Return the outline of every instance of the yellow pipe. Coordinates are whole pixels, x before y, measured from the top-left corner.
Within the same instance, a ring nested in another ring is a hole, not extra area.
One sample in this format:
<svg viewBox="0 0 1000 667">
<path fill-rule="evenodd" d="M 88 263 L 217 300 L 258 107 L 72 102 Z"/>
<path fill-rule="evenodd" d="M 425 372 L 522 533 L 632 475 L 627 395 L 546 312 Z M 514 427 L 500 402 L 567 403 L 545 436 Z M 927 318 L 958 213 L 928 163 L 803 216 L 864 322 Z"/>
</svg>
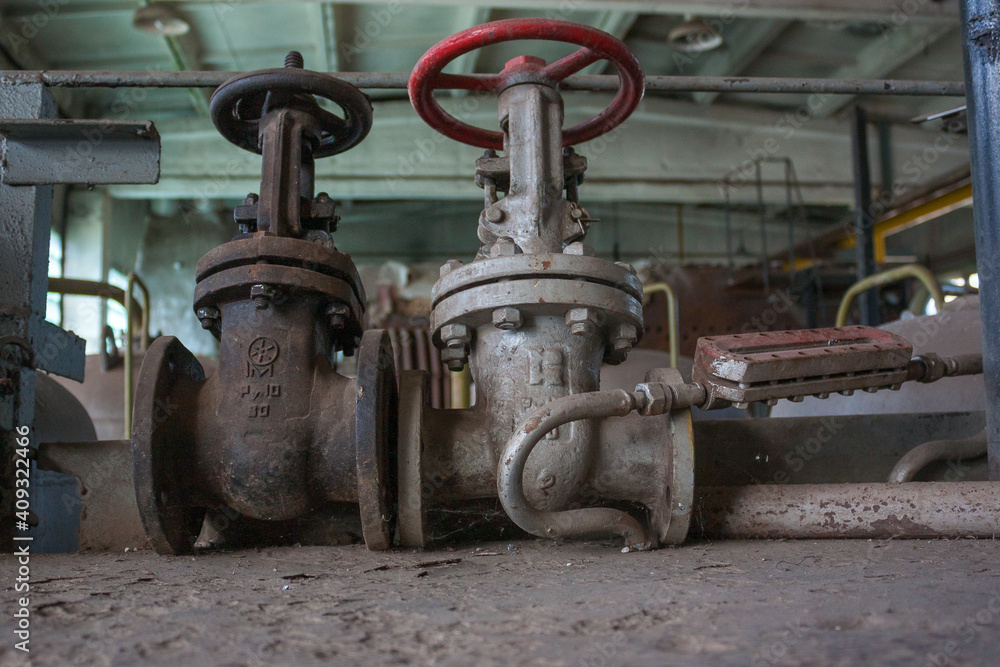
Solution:
<svg viewBox="0 0 1000 667">
<path fill-rule="evenodd" d="M 971 183 L 960 187 L 894 215 L 876 222 L 874 226 L 875 261 L 882 264 L 886 258 L 886 241 L 887 237 L 937 218 L 957 209 L 971 205 L 972 201 L 972 192 Z M 853 235 L 843 239 L 837 246 L 842 249 L 850 249 L 855 247 L 855 239 Z"/>
<path fill-rule="evenodd" d="M 659 282 L 644 286 L 644 293 L 649 294 L 657 292 L 661 292 L 665 294 L 668 302 L 668 313 L 669 347 L 670 363 L 673 368 L 677 368 L 679 361 L 679 320 L 676 295 L 672 287 L 667 282 Z"/>
<path fill-rule="evenodd" d="M 945 302 L 943 291 L 933 274 L 926 268 L 917 264 L 910 264 L 872 275 L 852 285 L 845 294 L 840 304 L 836 317 L 835 326 L 840 327 L 845 325 L 853 301 L 860 294 L 872 288 L 881 286 L 907 278 L 914 278 L 920 280 L 926 287 L 935 301 L 940 312 Z"/>
<path fill-rule="evenodd" d="M 451 391 L 451 409 L 463 409 L 471 407 L 471 376 L 468 364 L 460 371 L 450 373 Z"/>
<path fill-rule="evenodd" d="M 137 285 L 144 295 L 144 307 L 141 312 L 141 334 L 140 347 L 143 352 L 147 349 L 149 341 L 149 321 L 150 299 L 149 292 L 143 281 L 132 271 L 128 276 L 128 281 L 125 293 L 126 327 L 126 340 L 124 356 L 124 435 L 125 439 L 129 439 L 131 434 L 133 399 L 133 370 L 134 352 L 133 311 L 136 306 L 134 293 Z"/>
</svg>

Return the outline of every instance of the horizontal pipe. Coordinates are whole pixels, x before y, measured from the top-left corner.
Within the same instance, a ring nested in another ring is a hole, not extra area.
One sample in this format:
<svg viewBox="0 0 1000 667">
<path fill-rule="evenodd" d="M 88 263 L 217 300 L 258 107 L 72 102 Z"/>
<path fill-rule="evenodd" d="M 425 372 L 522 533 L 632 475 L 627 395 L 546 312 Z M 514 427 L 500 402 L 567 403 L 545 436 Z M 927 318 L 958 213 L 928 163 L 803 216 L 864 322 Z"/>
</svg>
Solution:
<svg viewBox="0 0 1000 667">
<path fill-rule="evenodd" d="M 992 538 L 1000 535 L 1000 483 L 992 482 L 903 483 L 764 485 L 701 488 L 697 491 L 694 515 L 698 524 L 693 529 L 691 535 L 730 538 L 780 538 L 803 539 L 832 538 L 946 538 L 973 537 Z"/>
<path fill-rule="evenodd" d="M 772 77 L 660 76 L 647 76 L 646 91 L 666 92 L 773 93 L 802 93 L 868 95 L 942 96 L 961 97 L 965 94 L 964 82 L 957 81 L 886 80 L 878 79 L 836 79 Z M 213 71 L 161 71 L 41 70 L 37 71 L 0 71 L 0 85 L 41 83 L 51 87 L 84 88 L 102 87 L 111 88 L 131 87 L 178 88 L 217 87 L 230 78 L 244 73 Z M 410 73 L 355 72 L 333 73 L 339 79 L 363 89 L 406 90 Z M 620 85 L 617 75 L 577 75 L 567 79 L 560 85 L 563 90 L 616 91 Z M 467 76 L 486 79 L 494 75 L 472 74 Z"/>
</svg>

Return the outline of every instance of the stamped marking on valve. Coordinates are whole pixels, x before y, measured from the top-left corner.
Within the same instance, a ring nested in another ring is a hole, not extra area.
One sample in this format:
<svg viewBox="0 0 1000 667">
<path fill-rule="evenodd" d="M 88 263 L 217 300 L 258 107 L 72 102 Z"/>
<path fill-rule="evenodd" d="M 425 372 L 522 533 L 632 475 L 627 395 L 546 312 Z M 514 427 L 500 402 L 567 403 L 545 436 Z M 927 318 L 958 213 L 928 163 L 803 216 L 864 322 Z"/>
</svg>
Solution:
<svg viewBox="0 0 1000 667">
<path fill-rule="evenodd" d="M 262 337 L 253 341 L 250 346 L 248 352 L 247 377 L 269 377 L 273 376 L 273 363 L 277 359 L 280 349 L 278 345 L 273 339 Z"/>
</svg>

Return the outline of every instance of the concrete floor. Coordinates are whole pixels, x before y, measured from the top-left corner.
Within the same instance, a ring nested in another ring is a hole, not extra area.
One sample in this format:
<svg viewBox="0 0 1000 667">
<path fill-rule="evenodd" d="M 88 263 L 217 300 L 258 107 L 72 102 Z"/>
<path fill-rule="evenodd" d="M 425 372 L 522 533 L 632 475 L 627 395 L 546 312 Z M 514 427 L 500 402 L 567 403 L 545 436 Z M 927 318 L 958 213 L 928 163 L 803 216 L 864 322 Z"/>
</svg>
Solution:
<svg viewBox="0 0 1000 667">
<path fill-rule="evenodd" d="M 117 554 L 35 556 L 33 560 L 31 665 L 192 665 L 361 664 L 436 665 L 533 664 L 560 665 L 1000 665 L 1000 541 L 931 541 L 721 542 L 653 552 L 622 554 L 612 545 L 597 543 L 556 545 L 546 541 L 503 542 L 443 551 L 372 553 L 361 547 L 292 547 L 169 558 L 146 551 Z M 5 582 L 0 664 L 27 664 L 13 648 L 14 558 L 3 556 Z"/>
</svg>

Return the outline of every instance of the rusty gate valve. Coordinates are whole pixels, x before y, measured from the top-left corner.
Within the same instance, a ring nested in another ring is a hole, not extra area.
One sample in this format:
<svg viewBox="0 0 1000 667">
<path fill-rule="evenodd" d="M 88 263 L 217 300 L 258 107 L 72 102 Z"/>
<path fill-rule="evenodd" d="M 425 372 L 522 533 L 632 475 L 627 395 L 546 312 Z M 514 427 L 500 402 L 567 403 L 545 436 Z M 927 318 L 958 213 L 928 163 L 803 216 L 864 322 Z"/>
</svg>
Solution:
<svg viewBox="0 0 1000 667">
<path fill-rule="evenodd" d="M 327 75 L 303 70 L 301 56 L 293 51 L 282 69 L 257 71 L 228 80 L 214 93 L 210 107 L 213 121 L 222 135 L 237 146 L 262 155 L 261 195 L 250 195 L 234 214 L 241 231 L 232 240 L 209 251 L 197 264 L 194 309 L 204 328 L 220 341 L 218 371 L 207 379 L 199 361 L 174 337 L 161 337 L 150 347 L 139 375 L 134 412 L 132 442 L 137 501 L 149 541 L 160 554 L 190 552 L 207 511 L 214 510 L 231 519 L 268 522 L 291 534 L 340 502 L 359 505 L 364 542 L 373 550 L 390 547 L 395 519 L 396 382 L 390 342 L 386 331 L 362 331 L 366 297 L 352 258 L 336 249 L 330 233 L 336 221 L 332 200 L 324 194 L 314 197 L 314 159 L 338 154 L 358 144 L 371 128 L 372 110 L 367 98 L 352 86 Z M 358 356 L 357 379 L 341 375 L 334 369 L 339 353 Z M 313 96 L 330 99 L 344 110 L 342 118 L 322 109 Z"/>
</svg>

